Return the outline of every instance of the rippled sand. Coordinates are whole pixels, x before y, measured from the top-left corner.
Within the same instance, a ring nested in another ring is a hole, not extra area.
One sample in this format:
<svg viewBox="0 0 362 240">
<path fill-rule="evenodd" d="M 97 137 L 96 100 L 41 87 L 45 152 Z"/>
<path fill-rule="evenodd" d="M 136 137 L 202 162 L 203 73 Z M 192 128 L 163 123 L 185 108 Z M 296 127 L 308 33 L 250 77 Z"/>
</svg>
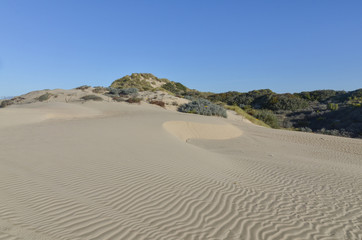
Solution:
<svg viewBox="0 0 362 240">
<path fill-rule="evenodd" d="M 112 103 L 97 103 L 73 104 L 60 103 L 30 104 L 0 110 L 0 239 L 50 239 L 85 240 L 138 239 L 158 240 L 187 239 L 331 239 L 362 239 L 362 140 L 262 128 L 240 121 L 171 112 L 155 106 Z"/>
</svg>

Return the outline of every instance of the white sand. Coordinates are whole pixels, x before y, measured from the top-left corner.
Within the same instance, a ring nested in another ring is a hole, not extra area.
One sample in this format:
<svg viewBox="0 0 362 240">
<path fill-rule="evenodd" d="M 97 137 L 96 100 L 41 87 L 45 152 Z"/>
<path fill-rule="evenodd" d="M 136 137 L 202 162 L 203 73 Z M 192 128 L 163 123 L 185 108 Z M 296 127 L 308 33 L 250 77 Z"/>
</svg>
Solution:
<svg viewBox="0 0 362 240">
<path fill-rule="evenodd" d="M 80 104 L 60 103 L 29 104 L 0 109 L 0 239 L 72 240 L 141 239 L 155 240 L 192 239 L 330 239 L 362 239 L 362 140 L 262 128 L 240 121 L 171 112 L 155 106 L 101 102 Z"/>
</svg>

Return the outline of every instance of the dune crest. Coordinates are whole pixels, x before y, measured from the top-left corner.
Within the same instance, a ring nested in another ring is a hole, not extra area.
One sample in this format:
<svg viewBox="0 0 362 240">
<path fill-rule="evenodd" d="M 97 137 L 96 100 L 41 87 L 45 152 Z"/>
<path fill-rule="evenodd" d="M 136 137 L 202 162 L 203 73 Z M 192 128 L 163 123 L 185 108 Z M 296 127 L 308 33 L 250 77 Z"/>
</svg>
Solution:
<svg viewBox="0 0 362 240">
<path fill-rule="evenodd" d="M 230 124 L 212 124 L 202 123 L 183 121 L 170 121 L 163 123 L 163 127 L 170 133 L 183 141 L 194 138 L 195 139 L 199 139 L 220 140 L 229 139 L 238 137 L 242 135 L 242 131 L 238 128 Z"/>
<path fill-rule="evenodd" d="M 102 112 L 93 108 L 76 104 L 70 104 L 58 102 L 54 103 L 35 103 L 27 105 L 21 105 L 14 107 L 10 108 L 2 109 L 1 114 L 1 119 L 0 128 L 2 128 L 27 124 L 31 124 L 53 119 L 61 119 L 66 120 L 80 118 L 86 118 L 100 116 L 104 114 Z"/>
</svg>

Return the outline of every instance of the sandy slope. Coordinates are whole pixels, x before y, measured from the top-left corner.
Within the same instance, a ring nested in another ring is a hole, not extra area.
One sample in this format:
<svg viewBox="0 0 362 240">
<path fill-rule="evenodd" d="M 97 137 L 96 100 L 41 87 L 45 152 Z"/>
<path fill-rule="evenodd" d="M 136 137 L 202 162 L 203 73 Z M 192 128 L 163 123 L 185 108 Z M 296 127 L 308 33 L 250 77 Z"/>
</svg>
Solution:
<svg viewBox="0 0 362 240">
<path fill-rule="evenodd" d="M 29 104 L 0 110 L 0 239 L 67 239 L 71 240 L 126 239 L 311 239 L 362 239 L 362 140 L 268 129 L 237 121 L 167 111 L 156 106 L 101 102 L 80 104 Z M 221 133 L 223 140 L 206 139 Z M 192 137 L 198 137 L 187 142 L 182 141 Z M 21 118 L 20 124 L 14 120 Z"/>
</svg>

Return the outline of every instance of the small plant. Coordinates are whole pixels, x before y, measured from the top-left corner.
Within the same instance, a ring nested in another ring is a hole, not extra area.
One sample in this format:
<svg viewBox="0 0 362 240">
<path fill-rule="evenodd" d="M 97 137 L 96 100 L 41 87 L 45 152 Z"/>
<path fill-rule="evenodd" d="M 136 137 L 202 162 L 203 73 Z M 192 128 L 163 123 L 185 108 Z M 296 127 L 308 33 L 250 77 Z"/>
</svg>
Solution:
<svg viewBox="0 0 362 240">
<path fill-rule="evenodd" d="M 36 100 L 41 101 L 42 102 L 47 100 L 51 98 L 50 97 L 53 95 L 51 94 L 47 92 L 47 93 L 44 94 L 36 98 Z"/>
<path fill-rule="evenodd" d="M 103 98 L 95 95 L 87 95 L 82 97 L 81 98 L 81 99 L 86 101 L 90 100 L 97 101 L 103 101 Z"/>
<path fill-rule="evenodd" d="M 182 112 L 198 114 L 202 115 L 215 116 L 221 116 L 226 118 L 227 117 L 226 110 L 221 106 L 215 104 L 205 99 L 200 98 L 189 103 L 181 105 L 178 109 L 178 111 Z"/>
<path fill-rule="evenodd" d="M 165 108 L 165 102 L 157 100 L 152 100 L 148 103 L 152 104 L 157 105 L 161 107 Z"/>
<path fill-rule="evenodd" d="M 82 90 L 83 91 L 91 87 L 87 85 L 83 85 L 76 88 L 78 90 Z"/>
<path fill-rule="evenodd" d="M 327 108 L 329 110 L 335 111 L 338 110 L 339 107 L 338 104 L 334 103 L 328 103 Z"/>
<path fill-rule="evenodd" d="M 142 99 L 140 98 L 134 97 L 132 97 L 128 99 L 127 98 L 126 102 L 131 103 L 136 103 L 140 104 L 140 103 Z"/>
</svg>

